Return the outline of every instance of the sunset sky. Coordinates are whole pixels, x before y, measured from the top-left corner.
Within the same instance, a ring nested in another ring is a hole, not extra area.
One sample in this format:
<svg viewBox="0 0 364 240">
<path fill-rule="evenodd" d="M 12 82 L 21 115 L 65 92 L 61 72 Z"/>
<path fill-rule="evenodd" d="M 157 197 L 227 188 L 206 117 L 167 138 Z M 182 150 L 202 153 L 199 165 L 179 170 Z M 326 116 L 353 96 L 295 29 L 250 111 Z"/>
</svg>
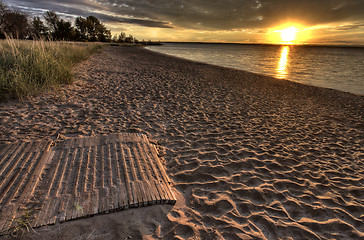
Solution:
<svg viewBox="0 0 364 240">
<path fill-rule="evenodd" d="M 85 16 L 93 15 L 97 17 L 115 34 L 121 31 L 131 34 L 140 40 L 181 41 L 206 42 L 266 43 L 279 43 L 285 40 L 281 37 L 283 29 L 295 29 L 294 43 L 341 44 L 357 44 L 364 45 L 364 0 L 214 0 L 101 0 L 4 0 L 3 2 L 10 6 L 17 7 L 31 15 L 43 15 L 45 11 L 52 10 L 56 11 L 62 18 L 73 19 L 78 16 Z"/>
</svg>

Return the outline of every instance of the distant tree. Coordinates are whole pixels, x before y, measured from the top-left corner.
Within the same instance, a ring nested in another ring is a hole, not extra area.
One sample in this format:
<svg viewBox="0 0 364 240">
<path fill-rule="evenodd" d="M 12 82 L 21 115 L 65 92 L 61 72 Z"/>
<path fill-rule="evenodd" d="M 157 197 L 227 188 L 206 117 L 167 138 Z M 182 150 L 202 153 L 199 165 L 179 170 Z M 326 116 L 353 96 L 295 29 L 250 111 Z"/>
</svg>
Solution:
<svg viewBox="0 0 364 240">
<path fill-rule="evenodd" d="M 0 2 L 0 27 L 3 22 L 4 20 L 4 14 L 8 11 L 8 7 L 1 1 Z"/>
<path fill-rule="evenodd" d="M 129 35 L 129 36 L 125 38 L 125 42 L 128 43 L 133 43 L 134 41 L 134 37 L 131 35 Z"/>
<path fill-rule="evenodd" d="M 87 27 L 88 37 L 90 41 L 99 41 L 103 42 L 111 38 L 110 33 L 110 31 L 106 29 L 106 28 L 96 17 L 92 16 L 88 16 L 86 19 L 87 23 Z"/>
<path fill-rule="evenodd" d="M 47 11 L 44 16 L 44 18 L 46 22 L 47 26 L 49 30 L 50 35 L 54 38 L 55 38 L 56 33 L 57 29 L 57 25 L 60 20 L 57 14 L 53 11 Z"/>
<path fill-rule="evenodd" d="M 111 31 L 105 28 L 107 27 L 103 26 L 105 25 L 101 23 L 96 26 L 97 38 L 97 40 L 101 42 L 106 42 L 111 40 Z"/>
<path fill-rule="evenodd" d="M 0 2 L 0 37 L 3 38 L 5 37 L 3 27 L 3 25 L 5 21 L 5 15 L 8 11 L 8 7 L 1 1 Z"/>
<path fill-rule="evenodd" d="M 98 19 L 96 17 L 92 16 L 88 16 L 86 19 L 86 24 L 88 36 L 88 39 L 91 41 L 96 41 L 97 39 L 97 25 L 101 24 L 100 23 Z"/>
<path fill-rule="evenodd" d="M 111 34 L 110 30 L 106 29 L 105 25 L 100 22 L 96 17 L 92 16 L 88 16 L 87 18 L 78 17 L 75 21 L 75 25 L 77 29 L 78 32 L 80 33 L 81 39 L 91 41 L 99 41 L 103 42 L 112 40 L 111 39 Z"/>
<path fill-rule="evenodd" d="M 58 15 L 53 11 L 47 11 L 44 16 L 45 20 L 46 20 L 47 26 L 50 32 L 50 34 L 54 40 L 65 40 L 69 41 L 72 40 L 76 40 L 76 35 L 77 35 L 75 30 L 72 26 L 72 23 L 63 19 L 60 19 Z"/>
<path fill-rule="evenodd" d="M 40 18 L 41 17 L 33 17 L 32 21 L 31 22 L 31 29 L 32 37 L 35 38 L 44 38 L 48 36 L 48 28 Z"/>
<path fill-rule="evenodd" d="M 78 16 L 75 20 L 75 24 L 76 28 L 77 31 L 79 36 L 79 40 L 88 40 L 88 39 L 87 22 L 85 18 L 79 17 Z"/>
<path fill-rule="evenodd" d="M 0 38 L 5 38 L 6 35 L 21 38 L 42 38 L 49 37 L 54 40 L 64 40 L 87 41 L 100 41 L 102 42 L 111 41 L 111 31 L 105 27 L 105 25 L 98 20 L 95 16 L 90 16 L 86 18 L 78 17 L 75 21 L 75 27 L 73 27 L 71 22 L 62 19 L 53 11 L 47 11 L 44 15 L 44 23 L 38 16 L 28 20 L 28 16 L 19 10 L 11 9 L 0 0 Z M 123 32 L 118 39 L 119 40 L 125 41 L 126 38 Z"/>
<path fill-rule="evenodd" d="M 29 32 L 28 16 L 26 14 L 19 10 L 10 10 L 3 6 L 1 6 L 1 24 L 0 26 L 2 34 L 4 37 L 6 33 L 6 35 L 18 38 L 24 38 L 28 36 Z"/>
<path fill-rule="evenodd" d="M 7 13 L 8 9 L 8 8 L 1 0 L 0 2 L 0 38 L 5 38 L 5 33 L 3 29 L 3 25 L 5 20 L 5 14 Z"/>
<path fill-rule="evenodd" d="M 68 21 L 62 19 L 58 21 L 57 24 L 56 30 L 54 35 L 56 40 L 63 40 L 70 41 L 75 39 L 75 30 L 72 26 L 72 23 Z"/>
<path fill-rule="evenodd" d="M 117 42 L 118 37 L 116 36 L 118 35 L 113 35 L 111 41 L 113 42 Z"/>
<path fill-rule="evenodd" d="M 126 34 L 123 32 L 122 31 L 118 37 L 118 40 L 116 40 L 120 43 L 121 43 L 125 42 Z"/>
</svg>

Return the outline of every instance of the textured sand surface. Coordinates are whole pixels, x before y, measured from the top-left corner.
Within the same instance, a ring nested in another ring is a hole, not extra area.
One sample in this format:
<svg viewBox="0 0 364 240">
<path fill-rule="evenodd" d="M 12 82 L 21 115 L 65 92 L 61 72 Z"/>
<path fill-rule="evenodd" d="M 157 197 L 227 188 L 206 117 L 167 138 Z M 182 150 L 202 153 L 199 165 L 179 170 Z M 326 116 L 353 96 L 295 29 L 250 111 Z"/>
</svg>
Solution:
<svg viewBox="0 0 364 240">
<path fill-rule="evenodd" d="M 174 182 L 178 201 L 174 207 L 158 206 L 130 210 L 37 229 L 38 234 L 34 233 L 26 236 L 36 239 L 138 239 L 143 238 L 192 239 L 364 239 L 364 97 L 332 90 L 307 86 L 263 76 L 169 57 L 138 48 L 122 47 L 110 47 L 75 68 L 80 78 L 75 84 L 30 100 L 0 104 L 0 143 L 12 142 L 18 139 L 52 139 L 115 132 L 133 132 L 144 133 L 164 147 L 167 172 Z"/>
</svg>

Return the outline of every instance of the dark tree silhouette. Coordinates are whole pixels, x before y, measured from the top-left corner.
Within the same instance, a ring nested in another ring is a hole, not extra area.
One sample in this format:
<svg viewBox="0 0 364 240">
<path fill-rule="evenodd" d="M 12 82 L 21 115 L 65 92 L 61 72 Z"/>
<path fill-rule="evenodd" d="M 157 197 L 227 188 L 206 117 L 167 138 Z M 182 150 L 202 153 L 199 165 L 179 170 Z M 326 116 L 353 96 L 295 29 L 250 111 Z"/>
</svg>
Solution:
<svg viewBox="0 0 364 240">
<path fill-rule="evenodd" d="M 51 36 L 52 38 L 56 39 L 57 25 L 57 24 L 60 20 L 57 14 L 53 11 L 48 11 L 44 14 L 44 18 L 46 22 L 48 28 Z"/>
<path fill-rule="evenodd" d="M 75 25 L 79 36 L 79 40 L 83 41 L 88 40 L 88 39 L 87 22 L 85 18 L 79 17 L 78 16 L 75 20 Z"/>
<path fill-rule="evenodd" d="M 57 25 L 56 30 L 54 34 L 55 40 L 63 40 L 70 41 L 74 40 L 76 33 L 75 35 L 75 30 L 72 26 L 72 23 L 68 21 L 62 19 L 58 21 L 56 27 Z"/>
<path fill-rule="evenodd" d="M 71 22 L 62 19 L 53 11 L 47 11 L 43 16 L 45 21 L 43 22 L 40 17 L 34 17 L 29 20 L 27 15 L 21 11 L 16 9 L 11 9 L 0 0 L 0 38 L 4 38 L 8 35 L 14 37 L 24 39 L 30 39 L 47 38 L 55 40 L 86 41 L 93 41 L 108 42 L 112 41 L 122 43 L 126 42 L 129 43 L 139 43 L 131 34 L 127 38 L 125 33 L 121 32 L 119 36 L 114 36 L 112 40 L 111 33 L 99 19 L 93 16 L 88 16 L 87 18 L 79 17 L 76 18 L 73 27 Z"/>
<path fill-rule="evenodd" d="M 0 25 L 3 23 L 4 19 L 4 17 L 3 17 L 5 13 L 8 9 L 6 5 L 1 1 L 0 2 Z"/>
<path fill-rule="evenodd" d="M 126 36 L 126 34 L 122 32 L 121 32 L 119 36 L 118 37 L 117 41 L 121 43 L 125 42 Z"/>
<path fill-rule="evenodd" d="M 133 43 L 135 40 L 133 36 L 131 35 L 129 35 L 129 36 L 125 38 L 125 42 L 128 43 Z"/>
<path fill-rule="evenodd" d="M 96 26 L 97 37 L 98 41 L 102 42 L 106 42 L 111 40 L 111 31 L 105 28 L 107 27 L 103 26 L 105 25 L 101 23 L 100 24 Z"/>
<path fill-rule="evenodd" d="M 5 19 L 5 14 L 7 13 L 8 9 L 6 5 L 2 2 L 0 0 L 0 38 L 5 38 L 5 33 L 3 27 L 3 26 Z"/>
<path fill-rule="evenodd" d="M 87 16 L 89 17 L 85 18 L 80 17 L 76 18 L 75 23 L 77 30 L 80 34 L 82 40 L 94 41 L 98 41 L 103 42 L 112 40 L 111 39 L 111 35 L 110 30 L 106 29 L 105 25 L 100 22 L 96 17 L 92 16 Z"/>
<path fill-rule="evenodd" d="M 58 15 L 53 11 L 47 11 L 44 16 L 45 19 L 49 30 L 50 30 L 50 34 L 54 40 L 65 40 L 69 41 L 71 40 L 75 40 L 76 32 L 74 28 L 72 27 L 72 23 L 63 19 L 60 19 Z"/>
<path fill-rule="evenodd" d="M 32 38 L 44 38 L 48 37 L 48 28 L 44 23 L 39 17 L 33 17 L 32 21 L 31 22 L 31 28 Z"/>
<path fill-rule="evenodd" d="M 2 2 L 0 2 L 0 37 L 3 38 L 7 35 L 10 36 L 20 38 L 24 38 L 28 36 L 29 31 L 28 16 L 24 13 L 17 9 L 11 10 Z"/>
</svg>

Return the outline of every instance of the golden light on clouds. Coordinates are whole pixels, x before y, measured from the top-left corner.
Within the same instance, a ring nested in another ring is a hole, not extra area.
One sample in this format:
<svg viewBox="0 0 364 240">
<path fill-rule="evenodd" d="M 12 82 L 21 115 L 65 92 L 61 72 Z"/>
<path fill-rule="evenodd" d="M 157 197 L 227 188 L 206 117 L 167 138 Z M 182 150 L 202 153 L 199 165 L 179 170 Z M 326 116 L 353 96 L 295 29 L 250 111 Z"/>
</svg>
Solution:
<svg viewBox="0 0 364 240">
<path fill-rule="evenodd" d="M 173 28 L 156 28 L 141 26 L 133 24 L 128 24 L 122 23 L 118 24 L 114 24 L 110 22 L 106 22 L 106 26 L 111 29 L 112 36 L 113 35 L 121 34 L 119 33 L 124 31 L 127 35 L 131 34 L 139 40 L 148 40 L 159 41 L 157 40 L 166 41 L 179 42 L 183 41 L 188 42 L 215 42 L 226 43 L 230 42 L 241 43 L 256 43 L 259 41 L 252 41 L 249 39 L 254 39 L 260 37 L 255 31 L 251 32 L 243 30 L 225 31 L 205 31 L 189 29 Z"/>
</svg>

